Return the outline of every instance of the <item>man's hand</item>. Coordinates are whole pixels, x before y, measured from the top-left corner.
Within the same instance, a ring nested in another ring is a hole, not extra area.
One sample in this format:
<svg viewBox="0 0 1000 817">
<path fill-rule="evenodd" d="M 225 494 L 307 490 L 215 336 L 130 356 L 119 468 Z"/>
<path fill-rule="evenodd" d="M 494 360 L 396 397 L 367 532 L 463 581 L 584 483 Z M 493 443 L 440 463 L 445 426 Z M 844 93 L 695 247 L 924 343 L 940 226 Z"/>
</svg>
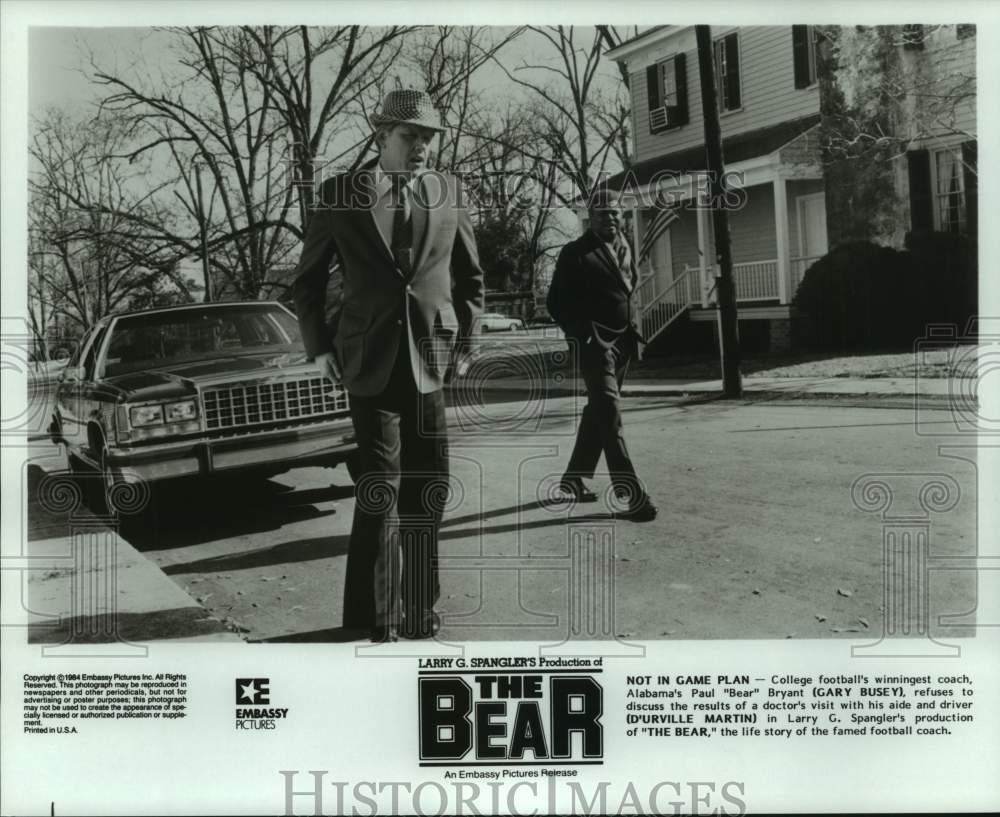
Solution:
<svg viewBox="0 0 1000 817">
<path fill-rule="evenodd" d="M 337 383 L 341 382 L 341 372 L 336 360 L 333 352 L 320 353 L 315 358 L 315 362 L 320 371 L 321 375 L 328 377 Z"/>
<path fill-rule="evenodd" d="M 449 357 L 449 361 L 444 378 L 445 384 L 450 384 L 455 377 L 463 377 L 471 366 L 472 358 L 467 338 L 460 338 L 455 344 L 452 349 Z"/>
</svg>

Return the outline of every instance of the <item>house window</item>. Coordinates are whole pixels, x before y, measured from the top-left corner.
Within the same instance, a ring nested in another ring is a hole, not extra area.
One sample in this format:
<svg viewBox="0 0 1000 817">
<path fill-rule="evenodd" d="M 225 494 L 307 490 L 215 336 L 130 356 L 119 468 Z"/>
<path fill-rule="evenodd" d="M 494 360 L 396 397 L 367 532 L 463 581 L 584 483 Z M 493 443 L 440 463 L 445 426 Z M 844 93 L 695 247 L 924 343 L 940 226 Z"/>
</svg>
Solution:
<svg viewBox="0 0 1000 817">
<path fill-rule="evenodd" d="M 686 56 L 681 53 L 667 60 L 648 67 L 647 76 L 649 107 L 649 126 L 651 134 L 682 126 L 688 122 L 688 102 L 686 68 Z"/>
<path fill-rule="evenodd" d="M 732 111 L 741 108 L 741 87 L 738 33 L 734 32 L 716 41 L 714 45 L 715 49 L 715 63 L 717 86 L 719 90 L 719 105 L 721 111 Z"/>
<path fill-rule="evenodd" d="M 813 26 L 799 25 L 792 25 L 794 80 L 794 86 L 798 89 L 809 87 L 815 83 L 817 78 L 817 32 Z"/>
<path fill-rule="evenodd" d="M 958 149 L 947 149 L 934 153 L 935 191 L 935 209 L 934 216 L 936 229 L 943 232 L 966 233 L 966 201 L 962 152 Z"/>
<path fill-rule="evenodd" d="M 918 149 L 907 153 L 911 220 L 911 229 L 915 232 L 938 231 L 976 236 L 978 219 L 978 175 L 977 142 L 971 140 L 959 145 L 939 150 Z"/>
</svg>

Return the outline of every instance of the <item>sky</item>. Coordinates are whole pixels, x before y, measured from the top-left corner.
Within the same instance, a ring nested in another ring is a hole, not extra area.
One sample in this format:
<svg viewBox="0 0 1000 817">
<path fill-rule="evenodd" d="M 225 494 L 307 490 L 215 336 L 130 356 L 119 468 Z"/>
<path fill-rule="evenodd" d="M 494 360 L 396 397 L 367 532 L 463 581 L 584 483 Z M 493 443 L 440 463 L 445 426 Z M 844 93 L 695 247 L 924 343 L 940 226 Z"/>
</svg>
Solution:
<svg viewBox="0 0 1000 817">
<path fill-rule="evenodd" d="M 172 34 L 150 28 L 32 27 L 28 33 L 28 110 L 30 118 L 40 118 L 49 108 L 83 116 L 94 113 L 98 101 L 107 90 L 92 79 L 94 59 L 103 69 L 114 69 L 115 74 L 147 73 L 154 77 L 176 65 L 176 56 L 171 50 Z M 535 32 L 526 32 L 500 52 L 505 68 L 512 70 L 520 66 L 558 60 L 548 43 Z M 512 99 L 527 97 L 528 93 L 510 80 L 499 66 L 489 62 L 477 71 L 472 86 L 486 98 L 501 105 Z M 601 68 L 597 87 L 614 94 L 621 86 L 620 76 L 614 63 L 606 60 Z M 576 231 L 576 217 L 570 212 L 556 214 L 563 230 L 570 234 Z M 589 48 L 594 32 L 592 27 L 580 27 L 575 33 L 576 43 Z M 529 71 L 532 76 L 544 82 L 551 81 L 552 74 L 541 71 Z M 342 149 L 354 144 L 356 134 L 344 134 Z M 176 171 L 172 164 L 162 166 L 162 172 L 172 174 Z M 154 163 L 149 178 L 160 174 L 159 166 Z M 495 36 L 500 39 L 507 30 L 497 27 Z"/>
<path fill-rule="evenodd" d="M 151 28 L 93 28 L 33 27 L 29 31 L 28 111 L 35 116 L 48 107 L 85 110 L 100 96 L 102 89 L 85 76 L 91 71 L 90 54 L 94 54 L 101 65 L 116 65 L 120 69 L 125 69 L 138 58 L 152 66 L 170 62 L 169 35 Z M 510 70 L 525 63 L 535 63 L 546 59 L 545 44 L 538 35 L 528 31 L 501 51 L 505 66 Z M 519 88 L 506 77 L 498 66 L 489 64 L 482 67 L 475 76 L 475 84 L 480 90 L 491 91 L 499 96 L 521 93 Z M 620 83 L 616 66 L 608 60 L 601 69 L 602 86 L 610 90 Z M 592 28 L 584 26 L 576 31 L 577 41 L 589 46 Z M 505 30 L 497 27 L 498 34 Z"/>
</svg>

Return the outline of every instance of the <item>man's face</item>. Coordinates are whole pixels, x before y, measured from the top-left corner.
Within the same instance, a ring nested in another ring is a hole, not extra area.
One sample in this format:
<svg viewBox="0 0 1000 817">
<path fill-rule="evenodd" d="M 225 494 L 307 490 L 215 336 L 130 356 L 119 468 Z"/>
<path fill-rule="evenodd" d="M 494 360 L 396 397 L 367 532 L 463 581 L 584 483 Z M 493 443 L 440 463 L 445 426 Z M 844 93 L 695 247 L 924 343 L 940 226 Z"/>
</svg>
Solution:
<svg viewBox="0 0 1000 817">
<path fill-rule="evenodd" d="M 429 147 L 437 134 L 434 130 L 410 124 L 397 124 L 380 132 L 378 136 L 381 148 L 379 160 L 383 170 L 390 172 L 414 172 L 424 168 L 431 152 Z"/>
<path fill-rule="evenodd" d="M 611 243 L 619 234 L 622 214 L 620 208 L 614 204 L 609 203 L 596 207 L 591 210 L 589 215 L 591 228 L 599 237 Z"/>
</svg>

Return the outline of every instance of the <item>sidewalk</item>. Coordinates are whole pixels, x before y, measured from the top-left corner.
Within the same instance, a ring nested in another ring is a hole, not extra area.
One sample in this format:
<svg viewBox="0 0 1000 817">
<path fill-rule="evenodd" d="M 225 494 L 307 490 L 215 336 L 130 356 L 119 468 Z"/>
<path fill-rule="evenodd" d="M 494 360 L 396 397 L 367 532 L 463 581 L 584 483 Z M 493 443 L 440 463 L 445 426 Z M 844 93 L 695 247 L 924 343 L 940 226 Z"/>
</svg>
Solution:
<svg viewBox="0 0 1000 817">
<path fill-rule="evenodd" d="M 23 554 L 22 605 L 27 613 L 28 643 L 59 645 L 111 643 L 119 640 L 135 644 L 175 639 L 203 642 L 241 642 L 240 637 L 211 615 L 156 565 L 84 506 L 69 507 L 71 492 L 64 476 L 65 460 L 54 446 L 35 443 L 25 471 L 24 498 L 28 508 Z"/>
</svg>

